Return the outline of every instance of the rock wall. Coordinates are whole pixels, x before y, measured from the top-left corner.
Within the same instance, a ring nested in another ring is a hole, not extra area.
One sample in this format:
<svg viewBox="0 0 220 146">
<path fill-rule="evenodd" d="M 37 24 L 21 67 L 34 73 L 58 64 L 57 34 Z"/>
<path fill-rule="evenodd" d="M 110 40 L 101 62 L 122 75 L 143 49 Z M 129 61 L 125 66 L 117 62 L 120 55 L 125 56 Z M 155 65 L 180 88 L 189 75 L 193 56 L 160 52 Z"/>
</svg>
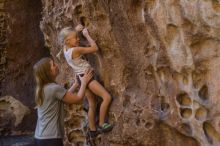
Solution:
<svg viewBox="0 0 220 146">
<path fill-rule="evenodd" d="M 7 12 L 3 11 L 1 11 L 0 16 L 0 45 L 1 43 L 0 48 L 0 81 L 2 81 L 3 80 L 5 76 L 6 62 L 6 53 L 7 37 Z M 0 5 L 1 5 L 0 9 L 3 10 L 4 10 L 4 5 L 5 1 L 0 1 Z"/>
<path fill-rule="evenodd" d="M 61 29 L 66 26 L 73 26 L 79 23 L 83 23 L 89 30 L 92 36 L 96 41 L 99 47 L 99 52 L 88 56 L 108 91 L 112 94 L 114 100 L 110 110 L 110 119 L 115 125 L 113 131 L 108 134 L 102 135 L 101 140 L 102 145 L 109 146 L 119 146 L 123 145 L 132 146 L 151 146 L 155 145 L 160 146 L 200 146 L 216 146 L 220 145 L 219 108 L 220 78 L 218 71 L 220 66 L 219 62 L 220 28 L 220 0 L 214 0 L 117 0 L 46 0 L 42 0 L 43 6 L 43 18 L 41 22 L 41 28 L 44 34 L 46 44 L 50 49 L 51 53 L 55 58 L 60 49 L 57 40 L 57 35 Z M 85 114 L 81 114 L 82 108 L 71 104 L 67 109 L 66 129 L 67 143 L 83 144 L 84 139 L 81 126 Z M 67 65 L 63 57 L 60 60 L 56 59 L 60 66 L 61 70 L 59 81 L 71 80 L 73 76 L 71 70 Z"/>
<path fill-rule="evenodd" d="M 15 128 L 16 127 L 20 124 L 22 123 L 24 116 L 30 114 L 30 110 L 19 101 L 10 96 L 5 96 L 0 98 L 0 123 L 1 121 L 0 128 L 0 134 L 1 136 L 8 135 L 21 135 L 23 132 L 24 135 L 24 130 L 22 133 L 21 129 L 20 131 L 16 131 Z"/>
<path fill-rule="evenodd" d="M 32 132 L 35 128 L 36 118 L 36 113 L 34 109 L 34 81 L 32 68 L 34 63 L 42 57 L 49 55 L 49 51 L 44 46 L 44 38 L 39 26 L 41 18 L 42 5 L 40 1 L 26 0 L 0 0 L 0 67 L 0 122 L 1 120 L 0 129 L 0 137 L 4 135 L 18 135 Z M 27 116 L 22 116 L 24 115 L 21 108 L 16 108 L 18 113 L 14 112 L 9 112 L 15 110 L 10 102 L 3 100 L 6 96 L 11 96 L 15 98 L 13 101 L 19 100 L 24 105 L 29 107 L 30 114 L 24 114 Z M 21 119 L 17 122 L 14 122 L 14 116 L 20 116 Z"/>
</svg>

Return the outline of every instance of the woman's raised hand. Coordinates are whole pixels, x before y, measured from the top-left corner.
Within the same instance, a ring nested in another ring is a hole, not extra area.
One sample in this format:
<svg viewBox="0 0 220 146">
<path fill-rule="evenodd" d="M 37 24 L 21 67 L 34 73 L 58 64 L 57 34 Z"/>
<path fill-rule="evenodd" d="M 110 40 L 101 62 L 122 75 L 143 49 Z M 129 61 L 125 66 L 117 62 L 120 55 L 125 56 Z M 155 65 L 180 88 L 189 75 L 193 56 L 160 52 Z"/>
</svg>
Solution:
<svg viewBox="0 0 220 146">
<path fill-rule="evenodd" d="M 74 78 L 72 86 L 75 88 L 76 88 L 80 85 L 79 84 L 77 81 L 76 76 L 75 74 L 75 78 Z"/>
<path fill-rule="evenodd" d="M 91 69 L 87 69 L 85 72 L 85 73 L 83 77 L 79 76 L 80 81 L 81 79 L 81 84 L 83 85 L 87 85 L 90 80 L 93 76 L 93 70 Z"/>
</svg>

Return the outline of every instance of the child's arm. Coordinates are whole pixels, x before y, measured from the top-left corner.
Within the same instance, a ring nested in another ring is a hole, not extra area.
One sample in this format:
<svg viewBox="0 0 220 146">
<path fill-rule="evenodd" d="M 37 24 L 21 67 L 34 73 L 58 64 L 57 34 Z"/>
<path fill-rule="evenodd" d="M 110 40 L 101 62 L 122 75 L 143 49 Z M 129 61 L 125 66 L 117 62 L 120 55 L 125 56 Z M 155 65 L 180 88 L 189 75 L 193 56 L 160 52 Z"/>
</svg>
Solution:
<svg viewBox="0 0 220 146">
<path fill-rule="evenodd" d="M 87 29 L 85 27 L 82 32 L 83 34 L 89 42 L 91 46 L 89 47 L 75 47 L 74 52 L 72 55 L 73 58 L 82 54 L 86 54 L 93 53 L 97 51 L 98 51 L 98 47 L 94 40 L 93 40 L 89 34 Z"/>
<path fill-rule="evenodd" d="M 84 25 L 78 24 L 75 28 L 76 32 L 78 32 L 82 31 L 84 27 L 82 26 Z"/>
<path fill-rule="evenodd" d="M 88 30 L 86 29 L 88 28 L 84 28 L 82 32 L 83 34 L 89 42 L 91 46 L 92 47 L 93 47 L 96 52 L 98 49 L 97 45 L 94 40 L 93 40 L 89 34 Z"/>
</svg>

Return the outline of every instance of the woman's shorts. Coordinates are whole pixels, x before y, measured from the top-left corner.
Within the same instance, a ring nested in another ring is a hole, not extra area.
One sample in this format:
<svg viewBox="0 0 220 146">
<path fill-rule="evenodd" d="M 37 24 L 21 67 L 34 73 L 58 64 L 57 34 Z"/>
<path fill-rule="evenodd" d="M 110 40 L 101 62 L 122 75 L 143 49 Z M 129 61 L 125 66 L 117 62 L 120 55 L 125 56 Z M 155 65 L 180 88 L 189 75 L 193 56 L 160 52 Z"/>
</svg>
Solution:
<svg viewBox="0 0 220 146">
<path fill-rule="evenodd" d="M 63 146 L 63 139 L 59 138 L 49 139 L 36 139 L 35 137 L 34 142 L 35 140 L 35 146 Z"/>
</svg>

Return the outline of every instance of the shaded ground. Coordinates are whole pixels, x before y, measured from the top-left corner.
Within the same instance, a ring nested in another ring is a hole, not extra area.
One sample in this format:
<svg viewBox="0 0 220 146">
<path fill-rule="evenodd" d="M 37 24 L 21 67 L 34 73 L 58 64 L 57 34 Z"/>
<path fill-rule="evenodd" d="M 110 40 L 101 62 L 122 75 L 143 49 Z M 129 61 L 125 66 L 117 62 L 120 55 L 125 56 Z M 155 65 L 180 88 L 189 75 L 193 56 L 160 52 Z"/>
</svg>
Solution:
<svg viewBox="0 0 220 146">
<path fill-rule="evenodd" d="M 13 136 L 7 137 L 9 136 L 5 137 L 1 137 L 0 140 L 0 146 L 34 146 L 34 139 L 32 135 L 25 135 L 23 136 Z"/>
</svg>

